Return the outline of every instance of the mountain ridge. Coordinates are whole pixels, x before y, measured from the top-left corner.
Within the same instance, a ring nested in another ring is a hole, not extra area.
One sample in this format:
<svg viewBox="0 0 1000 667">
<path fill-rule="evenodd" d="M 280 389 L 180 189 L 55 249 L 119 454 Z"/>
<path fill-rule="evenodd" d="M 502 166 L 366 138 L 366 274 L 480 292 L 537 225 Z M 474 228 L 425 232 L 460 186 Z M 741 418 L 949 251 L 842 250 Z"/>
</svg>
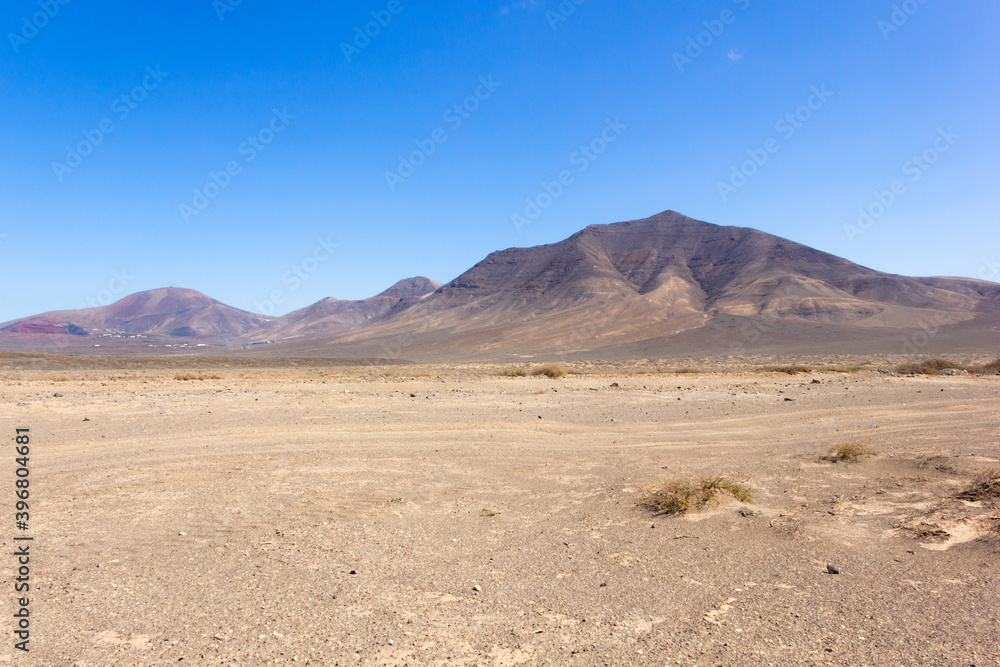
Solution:
<svg viewBox="0 0 1000 667">
<path fill-rule="evenodd" d="M 181 293 L 131 295 L 108 307 L 116 317 L 95 318 L 89 311 L 57 311 L 0 325 L 7 337 L 56 335 L 60 318 L 65 319 L 63 335 L 70 335 L 69 325 L 92 332 L 94 323 L 123 322 L 134 331 L 147 327 L 146 335 L 196 334 L 205 338 L 224 336 L 230 344 L 268 343 L 271 348 L 371 358 L 401 348 L 418 357 L 578 354 L 591 350 L 655 348 L 657 340 L 667 352 L 672 340 L 701 345 L 697 331 L 730 338 L 750 320 L 768 321 L 770 341 L 794 343 L 809 331 L 862 340 L 901 335 L 927 321 L 943 322 L 941 328 L 975 332 L 973 338 L 991 341 L 1000 323 L 1000 285 L 980 280 L 949 277 L 914 278 L 881 272 L 807 246 L 754 229 L 716 225 L 668 211 L 645 219 L 586 227 L 557 243 L 495 251 L 445 285 L 420 277 L 403 280 L 372 298 L 351 301 L 329 298 L 275 319 L 237 310 L 190 289 Z M 179 308 L 173 312 L 157 312 L 154 303 Z"/>
</svg>

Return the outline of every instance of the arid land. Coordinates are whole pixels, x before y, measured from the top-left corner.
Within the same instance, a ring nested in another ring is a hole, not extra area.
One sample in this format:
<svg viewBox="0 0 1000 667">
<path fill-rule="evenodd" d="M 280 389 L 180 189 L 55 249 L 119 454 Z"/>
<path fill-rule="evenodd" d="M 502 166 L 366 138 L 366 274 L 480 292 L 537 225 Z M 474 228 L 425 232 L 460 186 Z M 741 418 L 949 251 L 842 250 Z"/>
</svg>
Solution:
<svg viewBox="0 0 1000 667">
<path fill-rule="evenodd" d="M 31 429 L 32 649 L 28 659 L 13 649 L 13 556 L 0 560 L 3 665 L 545 665 L 1000 665 L 1000 498 L 961 499 L 977 474 L 1000 465 L 1000 376 L 906 376 L 892 373 L 902 357 L 742 358 L 563 364 L 572 373 L 560 378 L 503 376 L 527 365 L 340 365 L 309 361 L 183 360 L 113 360 L 7 356 L 0 360 L 0 420 L 9 440 L 0 486 L 10 486 L 0 538 L 5 554 L 13 551 L 14 428 Z M 751 490 L 752 504 L 723 495 L 683 515 L 660 516 L 644 505 L 645 491 L 671 479 L 698 480 L 722 476 Z M 842 443 L 871 450 L 853 463 L 822 458 Z M 794 375 L 762 369 L 794 361 L 814 370 Z"/>
</svg>

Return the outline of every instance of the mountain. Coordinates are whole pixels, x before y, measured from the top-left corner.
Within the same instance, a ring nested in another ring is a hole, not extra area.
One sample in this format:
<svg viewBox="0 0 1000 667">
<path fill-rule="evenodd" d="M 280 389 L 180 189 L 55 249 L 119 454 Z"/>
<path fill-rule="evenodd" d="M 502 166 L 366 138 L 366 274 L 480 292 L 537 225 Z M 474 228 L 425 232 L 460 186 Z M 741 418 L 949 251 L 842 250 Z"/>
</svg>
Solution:
<svg viewBox="0 0 1000 667">
<path fill-rule="evenodd" d="M 643 220 L 591 226 L 556 244 L 496 251 L 444 286 L 426 278 L 410 278 L 371 298 L 351 301 L 329 298 L 279 318 L 268 318 L 231 308 L 194 291 L 171 288 L 136 294 L 106 308 L 49 313 L 0 325 L 0 349 L 33 349 L 45 338 L 84 340 L 104 330 L 146 335 L 213 336 L 267 353 L 423 360 L 658 357 L 706 354 L 785 352 L 926 353 L 959 349 L 995 352 L 1000 342 L 1000 284 L 948 277 L 914 278 L 883 273 L 791 241 L 749 228 L 718 226 L 669 211 Z"/>
<path fill-rule="evenodd" d="M 262 326 L 270 318 L 234 308 L 196 291 L 174 287 L 167 287 L 130 295 L 110 305 L 80 310 L 55 311 L 6 323 L 0 325 L 0 332 L 28 334 L 67 334 L 81 336 L 109 334 L 160 336 L 180 338 L 209 337 L 239 337 Z"/>
<path fill-rule="evenodd" d="M 250 333 L 250 337 L 257 341 L 273 338 L 288 340 L 327 337 L 362 327 L 372 321 L 384 316 L 395 308 L 415 302 L 442 287 L 440 283 L 424 277 L 416 277 L 402 280 L 376 296 L 361 300 L 342 300 L 327 298 L 307 307 L 273 320 Z"/>
<path fill-rule="evenodd" d="M 665 355 L 690 351 L 742 352 L 776 346 L 812 344 L 827 350 L 843 342 L 887 350 L 902 349 L 905 333 L 933 327 L 938 344 L 952 341 L 946 332 L 961 332 L 965 340 L 995 346 L 1000 315 L 1000 284 L 953 278 L 911 278 L 879 272 L 794 242 L 748 228 L 716 226 L 670 211 L 642 220 L 589 227 L 563 241 L 551 245 L 497 251 L 431 295 L 365 327 L 321 341 L 311 348 L 371 356 L 402 346 L 402 356 L 445 359 L 451 355 L 504 358 L 525 356 L 606 354 L 610 356 Z"/>
</svg>

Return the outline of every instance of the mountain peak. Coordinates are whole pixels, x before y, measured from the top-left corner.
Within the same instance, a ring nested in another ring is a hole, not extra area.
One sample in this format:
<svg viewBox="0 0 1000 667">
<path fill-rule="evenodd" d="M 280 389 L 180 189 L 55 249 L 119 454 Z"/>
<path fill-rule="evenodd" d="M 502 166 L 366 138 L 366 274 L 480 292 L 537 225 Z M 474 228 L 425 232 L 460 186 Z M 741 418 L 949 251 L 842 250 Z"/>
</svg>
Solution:
<svg viewBox="0 0 1000 667">
<path fill-rule="evenodd" d="M 377 296 L 381 297 L 406 298 L 417 297 L 432 293 L 441 287 L 441 283 L 422 276 L 418 276 L 401 280 Z"/>
</svg>

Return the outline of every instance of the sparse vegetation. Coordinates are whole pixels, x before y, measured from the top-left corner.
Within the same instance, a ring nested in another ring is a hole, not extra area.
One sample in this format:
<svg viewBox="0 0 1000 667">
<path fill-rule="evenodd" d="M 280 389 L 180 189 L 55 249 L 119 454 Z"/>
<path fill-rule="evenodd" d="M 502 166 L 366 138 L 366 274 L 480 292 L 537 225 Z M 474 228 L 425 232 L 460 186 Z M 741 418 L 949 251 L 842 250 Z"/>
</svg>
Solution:
<svg viewBox="0 0 1000 667">
<path fill-rule="evenodd" d="M 958 494 L 958 498 L 965 500 L 969 500 L 974 501 L 1000 498 L 1000 467 L 994 467 L 981 472 L 975 475 L 971 485 Z"/>
<path fill-rule="evenodd" d="M 900 374 L 915 375 L 940 375 L 943 371 L 952 369 L 970 372 L 974 369 L 940 358 L 933 358 L 918 362 L 913 362 L 901 365 L 895 371 Z"/>
<path fill-rule="evenodd" d="M 826 372 L 837 373 L 847 373 L 847 374 L 859 372 L 865 370 L 862 366 L 851 366 L 849 367 L 830 367 L 825 369 Z"/>
<path fill-rule="evenodd" d="M 544 376 L 553 379 L 558 379 L 565 376 L 568 372 L 568 371 L 558 364 L 546 364 L 533 370 L 531 374 L 534 376 Z"/>
<path fill-rule="evenodd" d="M 529 374 L 526 370 L 519 368 L 514 369 L 505 369 L 501 371 L 495 373 L 494 375 L 498 377 L 525 377 Z"/>
<path fill-rule="evenodd" d="M 996 374 L 1000 373 L 1000 358 L 982 366 L 978 370 L 981 372 L 989 374 Z"/>
<path fill-rule="evenodd" d="M 697 374 L 700 372 L 698 369 L 685 367 L 671 371 L 675 374 Z"/>
<path fill-rule="evenodd" d="M 762 368 L 761 371 L 766 372 L 783 373 L 791 375 L 806 373 L 811 373 L 813 369 L 807 366 L 801 365 L 787 365 L 783 366 L 771 366 Z"/>
<path fill-rule="evenodd" d="M 58 376 L 53 376 L 46 378 L 46 381 L 62 383 L 69 382 L 69 378 L 65 376 L 60 375 Z"/>
<path fill-rule="evenodd" d="M 701 508 L 717 495 L 727 494 L 744 503 L 753 503 L 753 498 L 749 489 L 745 486 L 722 477 L 707 477 L 696 481 L 675 479 L 663 482 L 660 486 L 647 491 L 642 504 L 658 514 L 671 515 L 685 513 L 693 509 Z"/>
<path fill-rule="evenodd" d="M 216 375 L 186 373 L 181 373 L 174 376 L 174 379 L 178 381 L 195 381 L 218 380 L 224 379 L 220 376 Z"/>
<path fill-rule="evenodd" d="M 857 462 L 862 458 L 868 456 L 874 456 L 877 452 L 873 449 L 865 442 L 859 439 L 853 439 L 844 442 L 838 443 L 828 451 L 827 455 L 821 458 L 834 463 L 845 462 Z"/>
</svg>

